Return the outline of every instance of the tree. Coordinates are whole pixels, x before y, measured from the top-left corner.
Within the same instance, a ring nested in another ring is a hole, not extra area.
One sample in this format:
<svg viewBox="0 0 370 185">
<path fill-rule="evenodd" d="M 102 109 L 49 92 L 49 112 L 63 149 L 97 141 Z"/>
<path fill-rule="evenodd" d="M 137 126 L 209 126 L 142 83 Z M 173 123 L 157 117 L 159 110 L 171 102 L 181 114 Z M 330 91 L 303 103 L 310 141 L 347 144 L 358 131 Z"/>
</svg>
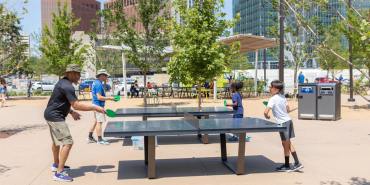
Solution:
<svg viewBox="0 0 370 185">
<path fill-rule="evenodd" d="M 62 9 L 60 0 L 57 3 L 57 15 L 52 11 L 52 31 L 45 23 L 42 38 L 42 44 L 39 49 L 41 50 L 45 57 L 45 59 L 48 63 L 48 67 L 51 69 L 51 73 L 61 76 L 65 71 L 68 64 L 78 64 L 82 68 L 87 59 L 87 45 L 82 45 L 82 39 L 76 40 L 71 38 L 72 31 L 75 27 L 79 25 L 80 18 L 73 22 L 74 14 L 68 11 L 67 12 L 68 2 L 65 2 Z"/>
<path fill-rule="evenodd" d="M 334 51 L 348 60 L 349 56 L 349 52 L 348 49 L 349 48 L 344 45 L 345 41 L 345 38 L 343 38 L 341 33 L 336 27 L 336 23 L 332 23 L 334 24 L 330 26 L 330 29 L 326 30 L 325 38 L 323 42 L 324 43 Z M 334 73 L 334 75 L 349 67 L 347 63 L 341 60 L 334 55 L 330 52 L 326 51 L 322 51 L 322 55 L 318 54 L 316 55 L 319 59 L 319 64 L 323 70 L 327 70 L 332 69 Z M 332 77 L 334 81 L 335 76 L 332 76 Z M 326 58 L 327 64 L 326 66 L 325 60 Z"/>
<path fill-rule="evenodd" d="M 313 36 L 305 32 L 303 28 L 299 26 L 292 11 L 294 11 L 301 15 L 304 20 L 309 25 L 316 28 L 318 30 L 318 34 L 322 36 L 322 28 L 320 24 L 319 20 L 317 16 L 309 16 L 315 13 L 317 9 L 310 8 L 306 1 L 295 1 L 295 4 L 289 5 L 287 1 L 285 1 L 284 5 L 284 43 L 285 41 L 284 49 L 291 54 L 292 58 L 289 58 L 286 54 L 284 57 L 284 63 L 288 68 L 292 67 L 294 71 L 294 88 L 297 88 L 298 69 L 303 66 L 307 61 L 315 56 L 315 53 L 311 52 L 311 45 L 313 44 L 313 40 L 309 39 Z M 268 21 L 275 23 L 274 26 L 267 28 L 267 33 L 275 38 L 279 43 L 280 39 L 280 28 L 279 23 L 280 19 L 274 18 Z M 279 50 L 276 48 L 271 48 L 268 52 L 273 55 L 276 60 L 279 60 Z M 279 0 L 272 0 L 271 5 L 276 12 L 279 12 L 280 5 Z M 274 15 L 269 11 L 270 16 L 274 17 Z M 292 7 L 293 10 L 289 9 L 288 6 Z"/>
<path fill-rule="evenodd" d="M 27 49 L 28 45 L 22 43 L 21 40 L 22 38 L 20 34 L 21 29 L 19 16 L 16 10 L 14 11 L 7 7 L 11 6 L 9 2 L 3 1 L 5 2 L 0 3 L 0 67 L 0 73 L 6 75 L 13 72 L 14 70 L 22 68 L 22 66 L 27 59 L 24 54 L 24 51 Z M 23 6 L 22 14 L 28 13 L 26 9 Z M 28 1 L 21 1 L 22 4 L 28 3 Z"/>
<path fill-rule="evenodd" d="M 248 57 L 245 55 L 237 55 L 236 57 L 229 62 L 229 68 L 232 70 L 234 70 L 234 74 L 235 74 L 235 70 L 246 70 L 252 68 L 252 66 L 248 61 Z"/>
<path fill-rule="evenodd" d="M 119 39 L 119 42 L 131 48 L 132 49 L 123 50 L 129 62 L 137 67 L 141 71 L 144 76 L 144 84 L 146 84 L 146 75 L 150 70 L 155 69 L 159 72 L 164 65 L 163 60 L 169 55 L 165 53 L 166 47 L 170 45 L 170 39 L 169 35 L 170 29 L 170 21 L 169 0 L 129 0 L 130 4 L 134 6 L 136 14 L 131 17 L 127 16 L 123 8 L 127 4 L 122 4 L 124 1 L 118 1 L 113 5 L 114 13 L 112 13 L 109 9 L 105 9 L 103 15 L 105 15 L 104 19 L 108 18 L 111 23 L 116 29 L 114 32 L 114 37 Z M 136 25 L 142 25 L 144 31 L 136 31 Z M 146 106 L 146 85 L 144 85 L 144 106 Z"/>
<path fill-rule="evenodd" d="M 359 50 L 356 52 L 364 51 L 368 52 L 370 49 L 370 26 L 369 21 L 370 13 L 363 9 L 356 1 L 352 1 L 351 7 L 348 0 L 342 0 L 330 2 L 327 0 L 308 0 L 308 4 L 303 4 L 299 6 L 306 6 L 304 7 L 315 6 L 321 8 L 323 13 L 328 12 L 333 15 L 330 17 L 336 17 L 343 26 L 342 30 L 346 36 L 348 40 L 352 40 L 353 44 L 354 51 L 350 54 L 354 55 L 357 49 Z M 329 52 L 341 60 L 352 66 L 368 79 L 370 79 L 369 75 L 365 71 L 361 69 L 361 66 L 355 64 L 339 54 L 323 42 L 316 30 L 305 21 L 304 17 L 294 10 L 292 6 L 294 3 L 294 1 L 289 1 L 289 3 L 285 0 L 283 1 L 288 4 L 288 8 L 292 11 L 299 26 L 304 29 L 307 34 L 312 34 L 313 38 L 314 44 L 312 45 L 316 50 L 324 59 L 324 61 L 328 67 L 328 68 L 333 77 L 334 73 L 328 65 L 328 61 L 323 54 L 323 50 Z M 344 6 L 342 5 L 346 5 L 347 9 L 347 16 L 342 14 L 339 8 Z M 351 87 L 349 87 L 365 99 L 370 102 L 370 101 L 360 93 Z M 350 31 L 344 31 L 344 27 L 352 29 Z M 365 42 L 355 42 L 358 38 Z M 369 62 L 366 62 L 370 60 L 363 61 L 367 67 Z M 354 19 L 359 19 L 356 21 L 352 22 Z M 356 5 L 356 9 L 352 8 Z M 362 50 L 358 48 L 363 47 Z"/>
<path fill-rule="evenodd" d="M 104 50 L 101 46 L 108 45 L 119 45 L 119 41 L 109 33 L 112 33 L 109 18 L 106 18 L 110 15 L 104 15 L 105 11 L 97 11 L 97 16 L 102 18 L 106 17 L 101 23 L 101 21 L 91 20 L 92 28 L 88 34 L 90 37 L 90 43 L 91 47 L 89 49 L 92 53 L 93 57 L 92 62 L 93 67 L 96 71 L 100 69 L 106 69 L 108 73 L 109 73 L 113 80 L 115 74 L 122 72 L 122 62 L 121 51 Z M 114 85 L 113 83 L 112 87 L 112 91 L 114 94 Z"/>
<path fill-rule="evenodd" d="M 181 23 L 177 23 L 173 19 L 173 29 L 172 44 L 176 52 L 173 57 L 171 62 L 168 63 L 167 67 L 168 73 L 171 75 L 170 82 L 181 82 L 185 84 L 198 84 L 199 92 L 199 99 L 198 106 L 201 107 L 201 84 L 206 80 L 220 75 L 224 69 L 230 66 L 229 61 L 239 54 L 240 46 L 239 41 L 228 45 L 215 41 L 224 34 L 225 30 L 233 27 L 239 16 L 231 21 L 224 20 L 226 14 L 221 11 L 221 8 L 224 7 L 224 0 L 197 0 L 193 1 L 193 7 L 187 8 L 187 1 L 178 0 L 173 3 L 175 10 L 181 17 Z"/>
</svg>

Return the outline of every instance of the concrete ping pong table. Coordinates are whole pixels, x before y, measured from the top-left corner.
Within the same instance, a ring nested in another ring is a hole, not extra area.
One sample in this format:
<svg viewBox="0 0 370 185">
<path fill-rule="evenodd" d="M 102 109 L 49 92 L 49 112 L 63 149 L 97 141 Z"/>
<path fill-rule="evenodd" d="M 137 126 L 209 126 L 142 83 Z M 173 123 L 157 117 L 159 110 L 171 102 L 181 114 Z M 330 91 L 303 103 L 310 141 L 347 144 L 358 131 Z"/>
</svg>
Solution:
<svg viewBox="0 0 370 185">
<path fill-rule="evenodd" d="M 200 134 L 220 134 L 221 155 L 221 159 L 224 164 L 235 173 L 238 175 L 244 173 L 245 145 L 246 133 L 267 132 L 282 132 L 287 131 L 287 125 L 279 125 L 263 119 L 255 118 L 237 118 L 203 119 L 199 119 L 185 112 L 183 120 L 163 120 L 141 121 L 124 121 L 108 122 L 108 123 L 104 131 L 104 137 L 135 136 L 144 136 L 144 151 L 146 171 L 149 179 L 155 178 L 155 136 L 162 135 Z M 237 167 L 233 166 L 231 163 L 227 161 L 226 138 L 225 133 L 233 133 L 239 135 L 238 158 Z"/>
<path fill-rule="evenodd" d="M 142 117 L 142 121 L 147 121 L 149 117 L 183 117 L 185 112 L 197 117 L 199 119 L 203 118 L 208 120 L 210 115 L 219 115 L 232 114 L 236 114 L 235 110 L 225 107 L 200 107 L 202 108 L 194 107 L 178 107 L 173 103 L 171 103 L 171 107 L 148 108 L 121 108 L 116 110 L 116 117 Z M 205 144 L 208 144 L 208 134 L 204 134 L 203 139 L 201 134 L 198 134 L 198 139 Z"/>
</svg>

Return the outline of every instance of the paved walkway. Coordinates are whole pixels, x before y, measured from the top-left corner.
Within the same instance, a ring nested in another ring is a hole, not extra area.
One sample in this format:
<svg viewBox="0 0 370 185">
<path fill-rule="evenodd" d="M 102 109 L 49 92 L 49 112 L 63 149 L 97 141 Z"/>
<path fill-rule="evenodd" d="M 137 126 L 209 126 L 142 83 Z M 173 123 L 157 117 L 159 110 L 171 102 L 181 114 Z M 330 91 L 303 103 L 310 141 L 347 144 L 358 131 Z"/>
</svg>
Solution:
<svg viewBox="0 0 370 185">
<path fill-rule="evenodd" d="M 279 166 L 284 162 L 283 151 L 278 133 L 267 133 L 247 134 L 252 139 L 246 146 L 245 175 L 235 175 L 221 163 L 220 154 L 219 136 L 210 134 L 210 144 L 205 145 L 200 143 L 194 135 L 170 136 L 157 137 L 159 145 L 156 150 L 156 165 L 157 179 L 149 180 L 145 176 L 143 151 L 133 151 L 131 139 L 105 138 L 112 143 L 108 146 L 99 146 L 95 144 L 87 144 L 85 141 L 92 118 L 92 112 L 82 112 L 82 121 L 73 121 L 69 116 L 67 120 L 75 143 L 70 154 L 67 164 L 73 168 L 67 173 L 74 178 L 74 184 L 211 184 L 342 184 L 370 184 L 369 158 L 370 148 L 370 126 L 369 121 L 358 120 L 322 121 L 304 121 L 293 118 L 296 133 L 296 137 L 293 142 L 300 160 L 306 166 L 301 171 L 290 173 L 275 172 L 275 167 Z M 51 141 L 49 131 L 43 118 L 44 107 L 15 105 L 8 108 L 0 108 L 1 128 L 17 128 L 23 131 L 6 139 L 0 139 L 0 184 L 62 184 L 53 181 L 53 173 L 50 169 L 52 162 Z M 227 147 L 230 161 L 235 164 L 237 159 L 237 143 L 228 142 Z M 128 120 L 138 120 L 141 118 L 129 118 Z M 109 122 L 114 120 L 108 117 Z"/>
</svg>

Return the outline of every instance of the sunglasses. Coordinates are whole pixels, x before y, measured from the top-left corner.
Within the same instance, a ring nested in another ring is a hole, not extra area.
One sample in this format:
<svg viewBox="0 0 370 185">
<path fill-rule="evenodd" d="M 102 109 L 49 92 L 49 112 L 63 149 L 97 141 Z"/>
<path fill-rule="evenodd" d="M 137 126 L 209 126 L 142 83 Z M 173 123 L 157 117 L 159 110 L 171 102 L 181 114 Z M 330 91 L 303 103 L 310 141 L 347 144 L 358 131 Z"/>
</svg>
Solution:
<svg viewBox="0 0 370 185">
<path fill-rule="evenodd" d="M 278 89 L 270 86 L 269 88 L 270 90 L 273 89 Z"/>
</svg>

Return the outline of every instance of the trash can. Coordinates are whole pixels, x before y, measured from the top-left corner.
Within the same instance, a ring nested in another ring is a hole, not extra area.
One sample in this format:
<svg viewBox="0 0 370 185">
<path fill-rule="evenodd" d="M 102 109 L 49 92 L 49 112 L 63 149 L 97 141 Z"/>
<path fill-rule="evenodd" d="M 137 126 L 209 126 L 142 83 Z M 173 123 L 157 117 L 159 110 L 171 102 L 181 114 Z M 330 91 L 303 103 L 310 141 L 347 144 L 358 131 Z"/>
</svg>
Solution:
<svg viewBox="0 0 370 185">
<path fill-rule="evenodd" d="M 317 118 L 317 83 L 302 83 L 298 85 L 298 118 L 301 119 L 309 119 L 316 120 Z"/>
<path fill-rule="evenodd" d="M 317 84 L 317 119 L 322 120 L 331 120 L 335 121 L 340 119 L 341 117 L 341 88 L 339 83 L 321 83 Z"/>
</svg>

